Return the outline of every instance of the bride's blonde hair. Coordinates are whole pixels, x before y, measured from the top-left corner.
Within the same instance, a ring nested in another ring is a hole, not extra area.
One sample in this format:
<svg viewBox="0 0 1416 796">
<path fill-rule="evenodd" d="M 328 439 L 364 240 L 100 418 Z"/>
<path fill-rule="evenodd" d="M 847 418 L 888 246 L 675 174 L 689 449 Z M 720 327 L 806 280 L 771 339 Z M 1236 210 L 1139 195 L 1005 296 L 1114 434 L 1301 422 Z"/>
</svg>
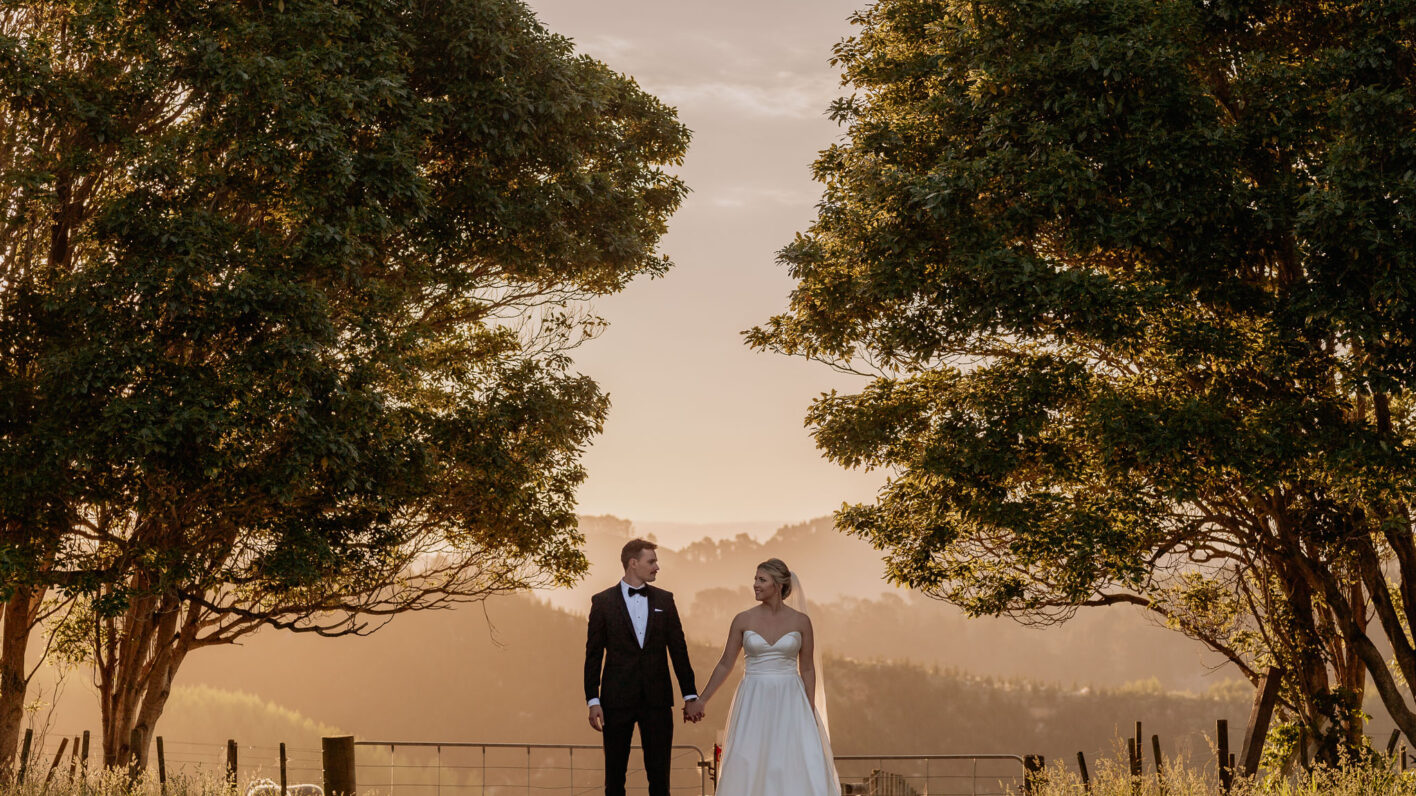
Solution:
<svg viewBox="0 0 1416 796">
<path fill-rule="evenodd" d="M 781 590 L 780 595 L 782 599 L 786 599 L 791 593 L 791 573 L 787 565 L 779 559 L 771 558 L 759 564 L 757 569 L 766 572 L 773 581 L 778 584 Z"/>
</svg>

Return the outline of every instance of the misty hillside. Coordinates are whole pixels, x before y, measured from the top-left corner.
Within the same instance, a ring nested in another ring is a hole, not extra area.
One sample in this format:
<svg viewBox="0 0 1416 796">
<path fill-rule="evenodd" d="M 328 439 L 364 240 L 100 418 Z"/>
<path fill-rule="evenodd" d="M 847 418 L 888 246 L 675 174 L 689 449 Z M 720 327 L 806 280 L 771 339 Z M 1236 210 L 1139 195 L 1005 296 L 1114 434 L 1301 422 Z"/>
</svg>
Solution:
<svg viewBox="0 0 1416 796">
<path fill-rule="evenodd" d="M 1199 644 L 1157 624 L 1141 610 L 1128 605 L 1082 611 L 1064 625 L 1037 629 L 1003 618 L 968 618 L 958 608 L 885 583 L 880 553 L 861 540 L 835 531 L 828 516 L 805 523 L 784 526 L 763 543 L 746 534 L 723 540 L 701 539 L 679 550 L 660 548 L 659 585 L 675 593 L 690 638 L 721 647 L 732 616 L 753 604 L 750 585 L 757 564 L 769 557 L 782 558 L 801 578 L 810 602 L 819 642 L 828 653 L 862 659 L 884 659 L 1069 685 L 1114 686 L 1156 678 L 1165 689 L 1204 692 L 1239 677 Z M 613 516 L 580 518 L 592 571 L 575 589 L 539 593 L 558 606 L 583 615 L 591 595 L 615 583 L 623 572 L 617 557 L 623 544 L 637 532 L 633 523 Z"/>
<path fill-rule="evenodd" d="M 182 670 L 171 708 L 157 728 L 169 743 L 190 744 L 215 756 L 226 738 L 235 737 L 246 747 L 270 749 L 283 740 L 298 748 L 315 742 L 311 729 L 325 724 L 367 739 L 568 743 L 598 743 L 598 736 L 586 724 L 581 685 L 585 620 L 525 596 L 455 610 L 404 616 L 368 638 L 329 639 L 266 630 L 238 647 L 199 650 Z M 1176 753 L 1198 742 L 1220 716 L 1238 724 L 1248 712 L 1247 689 L 1208 695 L 1170 695 L 1154 684 L 1126 689 L 1081 689 L 999 678 L 986 678 L 924 666 L 827 657 L 824 664 L 835 747 L 839 754 L 998 752 L 1040 753 L 1052 756 L 1110 752 L 1118 735 L 1140 718 Z M 71 683 L 53 722 L 59 733 L 96 726 L 93 698 Z M 710 749 L 728 708 L 728 692 L 711 706 L 708 721 L 678 728 L 675 741 Z M 715 648 L 695 643 L 691 652 L 701 686 L 719 654 Z M 245 705 L 251 716 L 233 714 L 231 705 Z M 251 696 L 221 697 L 223 691 L 239 691 Z M 202 698 L 178 699 L 185 690 Z"/>
<path fill-rule="evenodd" d="M 747 584 L 758 561 L 779 556 L 801 572 L 812 596 L 827 595 L 812 611 L 823 650 L 833 736 L 838 754 L 927 753 L 1040 753 L 1050 757 L 1110 754 L 1139 719 L 1163 740 L 1169 754 L 1201 755 L 1216 718 L 1228 718 L 1237 733 L 1248 713 L 1251 688 L 1224 674 L 1207 676 L 1196 644 L 1124 610 L 1090 610 L 1060 628 L 1025 628 L 1009 620 L 965 618 L 950 606 L 886 586 L 878 580 L 878 555 L 820 521 L 784 528 L 763 544 L 749 537 L 693 543 L 681 551 L 662 549 L 660 584 L 679 595 L 700 687 L 707 682 L 732 614 L 752 604 Z M 558 609 L 544 594 L 497 598 L 482 604 L 400 617 L 368 638 L 331 638 L 264 630 L 236 646 L 195 651 L 179 675 L 170 705 L 158 728 L 174 750 L 218 759 L 225 738 L 238 738 L 252 760 L 274 760 L 274 745 L 284 740 L 307 761 L 319 735 L 332 726 L 366 739 L 599 744 L 599 736 L 587 726 L 581 683 L 588 594 L 614 583 L 619 575 L 618 550 L 633 528 L 625 520 L 586 518 L 587 549 L 596 570 L 580 587 L 553 596 L 574 610 Z M 68 735 L 97 726 L 94 698 L 75 673 L 48 725 Z M 710 750 L 725 717 L 733 682 L 700 725 L 678 726 L 675 742 Z M 1390 720 L 1382 716 L 1370 734 L 1389 733 Z"/>
</svg>

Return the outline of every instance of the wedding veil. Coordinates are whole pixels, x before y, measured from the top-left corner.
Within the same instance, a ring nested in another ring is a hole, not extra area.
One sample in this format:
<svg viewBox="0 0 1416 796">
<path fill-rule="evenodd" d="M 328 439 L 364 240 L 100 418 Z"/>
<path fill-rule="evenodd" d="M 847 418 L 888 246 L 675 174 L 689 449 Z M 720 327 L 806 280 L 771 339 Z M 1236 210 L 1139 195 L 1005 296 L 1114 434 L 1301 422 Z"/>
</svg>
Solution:
<svg viewBox="0 0 1416 796">
<path fill-rule="evenodd" d="M 812 697 L 822 732 L 829 738 L 829 727 L 824 682 L 824 670 L 822 664 L 821 647 L 820 643 L 813 643 L 813 665 L 815 673 L 815 692 Z M 794 571 L 790 576 L 791 587 L 790 594 L 782 601 L 788 606 L 809 616 L 808 605 L 800 579 Z"/>
</svg>

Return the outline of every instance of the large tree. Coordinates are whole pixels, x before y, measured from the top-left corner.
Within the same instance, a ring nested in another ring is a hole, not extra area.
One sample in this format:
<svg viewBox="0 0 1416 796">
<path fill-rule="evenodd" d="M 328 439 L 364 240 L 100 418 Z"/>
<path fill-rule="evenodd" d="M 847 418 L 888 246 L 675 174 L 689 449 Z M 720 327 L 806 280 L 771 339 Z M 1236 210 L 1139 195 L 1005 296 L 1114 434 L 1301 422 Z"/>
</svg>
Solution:
<svg viewBox="0 0 1416 796">
<path fill-rule="evenodd" d="M 1416 738 L 1415 682 L 1416 556 L 1412 519 L 1416 433 L 1416 5 L 1408 0 L 1333 3 L 1314 0 L 880 0 L 855 19 L 862 29 L 835 49 L 851 94 L 832 107 L 848 134 L 814 166 L 825 191 L 815 223 L 780 255 L 798 281 L 788 311 L 747 334 L 753 346 L 821 360 L 870 380 L 858 393 L 823 395 L 808 414 L 819 446 L 835 462 L 887 469 L 892 476 L 873 504 L 845 507 L 837 523 L 886 551 L 889 577 L 982 614 L 1009 614 L 1037 622 L 1064 619 L 1082 605 L 1142 605 L 1226 655 L 1251 679 L 1272 662 L 1285 669 L 1284 707 L 1322 742 L 1322 757 L 1361 744 L 1361 700 L 1368 678 L 1404 733 Z"/>
<path fill-rule="evenodd" d="M 654 249 L 685 188 L 661 167 L 679 162 L 689 137 L 671 109 L 542 27 L 519 0 L 176 0 L 27 1 L 0 8 L 0 362 L 0 566 L 9 600 L 50 587 L 79 601 L 56 635 L 63 651 L 91 660 L 100 692 L 105 763 L 125 761 L 134 729 L 150 738 L 184 656 L 267 626 L 330 634 L 369 632 L 391 616 L 549 581 L 567 583 L 585 570 L 573 509 L 581 449 L 601 425 L 608 402 L 593 381 L 572 371 L 568 352 L 599 325 L 581 302 L 670 267 Z M 0 758 L 13 754 L 14 721 L 0 710 Z"/>
</svg>

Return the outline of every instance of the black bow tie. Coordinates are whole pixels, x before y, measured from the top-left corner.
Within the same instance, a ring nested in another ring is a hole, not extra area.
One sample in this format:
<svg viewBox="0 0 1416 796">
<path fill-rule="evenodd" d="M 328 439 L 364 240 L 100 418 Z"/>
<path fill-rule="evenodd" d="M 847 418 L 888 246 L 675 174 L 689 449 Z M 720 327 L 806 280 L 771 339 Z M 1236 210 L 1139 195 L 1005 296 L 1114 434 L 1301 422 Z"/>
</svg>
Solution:
<svg viewBox="0 0 1416 796">
<path fill-rule="evenodd" d="M 634 596 L 638 595 L 647 597 L 648 591 L 648 586 L 638 588 L 630 587 L 628 590 L 628 596 Z"/>
</svg>

